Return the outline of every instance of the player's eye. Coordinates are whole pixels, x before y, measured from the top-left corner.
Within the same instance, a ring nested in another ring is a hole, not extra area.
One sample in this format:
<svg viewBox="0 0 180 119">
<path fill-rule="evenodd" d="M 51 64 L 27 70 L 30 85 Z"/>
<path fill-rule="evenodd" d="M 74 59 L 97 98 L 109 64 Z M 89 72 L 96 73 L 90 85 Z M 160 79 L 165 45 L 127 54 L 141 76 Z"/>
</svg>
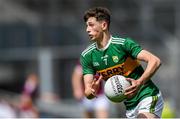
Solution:
<svg viewBox="0 0 180 119">
<path fill-rule="evenodd" d="M 93 27 L 95 25 L 92 23 L 88 23 L 88 26 Z"/>
</svg>

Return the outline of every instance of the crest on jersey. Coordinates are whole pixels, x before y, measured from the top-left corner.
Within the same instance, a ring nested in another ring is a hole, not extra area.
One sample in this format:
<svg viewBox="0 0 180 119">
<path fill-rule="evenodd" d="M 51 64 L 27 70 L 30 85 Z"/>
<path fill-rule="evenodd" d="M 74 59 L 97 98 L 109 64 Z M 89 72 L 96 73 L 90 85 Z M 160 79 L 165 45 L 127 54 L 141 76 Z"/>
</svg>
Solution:
<svg viewBox="0 0 180 119">
<path fill-rule="evenodd" d="M 116 64 L 119 60 L 118 56 L 112 56 L 112 57 L 113 60 Z"/>
</svg>

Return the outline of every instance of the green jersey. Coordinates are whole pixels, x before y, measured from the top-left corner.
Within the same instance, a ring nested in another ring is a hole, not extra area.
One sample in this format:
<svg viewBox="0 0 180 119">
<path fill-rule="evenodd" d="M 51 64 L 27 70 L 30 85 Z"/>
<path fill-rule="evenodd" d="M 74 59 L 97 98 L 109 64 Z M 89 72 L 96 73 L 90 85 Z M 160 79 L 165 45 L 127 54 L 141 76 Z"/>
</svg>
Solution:
<svg viewBox="0 0 180 119">
<path fill-rule="evenodd" d="M 110 77 L 117 74 L 125 76 L 136 80 L 137 79 L 142 75 L 144 71 L 143 68 L 137 58 L 138 53 L 141 52 L 142 49 L 139 44 L 138 44 L 131 39 L 129 38 L 111 37 L 108 43 L 105 48 L 101 49 L 98 48 L 96 42 L 93 43 L 82 52 L 81 57 L 81 64 L 83 68 L 83 74 L 93 74 L 97 73 L 102 75 L 105 81 Z M 138 92 L 133 98 L 125 100 L 124 103 L 126 106 L 127 110 L 132 109 L 143 99 L 146 97 L 155 95 L 160 91 L 150 79 L 147 83 L 142 86 Z"/>
</svg>

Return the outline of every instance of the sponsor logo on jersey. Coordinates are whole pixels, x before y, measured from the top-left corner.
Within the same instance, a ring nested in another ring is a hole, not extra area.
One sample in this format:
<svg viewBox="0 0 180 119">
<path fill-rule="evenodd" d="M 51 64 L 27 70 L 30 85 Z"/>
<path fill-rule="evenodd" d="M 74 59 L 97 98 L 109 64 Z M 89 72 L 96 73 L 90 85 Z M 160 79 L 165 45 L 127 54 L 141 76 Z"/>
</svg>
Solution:
<svg viewBox="0 0 180 119">
<path fill-rule="evenodd" d="M 99 66 L 99 63 L 97 62 L 93 62 L 93 66 Z"/>
<path fill-rule="evenodd" d="M 112 56 L 112 57 L 113 60 L 116 64 L 119 60 L 118 56 Z"/>
<path fill-rule="evenodd" d="M 115 75 L 120 75 L 127 76 L 136 68 L 140 65 L 138 61 L 137 60 L 133 60 L 133 59 L 129 57 L 125 60 L 126 61 L 122 63 L 108 68 L 101 70 L 97 71 L 99 75 L 102 75 L 104 79 L 105 80 L 106 80 L 111 77 Z"/>
</svg>

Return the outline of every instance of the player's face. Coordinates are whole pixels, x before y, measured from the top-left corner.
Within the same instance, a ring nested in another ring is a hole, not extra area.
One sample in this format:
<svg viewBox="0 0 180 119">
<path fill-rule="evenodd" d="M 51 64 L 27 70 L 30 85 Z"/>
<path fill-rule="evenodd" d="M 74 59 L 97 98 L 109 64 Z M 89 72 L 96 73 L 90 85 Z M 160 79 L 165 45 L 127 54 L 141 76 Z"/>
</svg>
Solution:
<svg viewBox="0 0 180 119">
<path fill-rule="evenodd" d="M 86 24 L 87 26 L 86 27 L 86 31 L 88 34 L 90 38 L 90 39 L 95 41 L 102 38 L 103 30 L 102 26 L 102 22 L 101 21 L 97 21 L 95 17 L 91 17 L 87 20 Z"/>
</svg>

